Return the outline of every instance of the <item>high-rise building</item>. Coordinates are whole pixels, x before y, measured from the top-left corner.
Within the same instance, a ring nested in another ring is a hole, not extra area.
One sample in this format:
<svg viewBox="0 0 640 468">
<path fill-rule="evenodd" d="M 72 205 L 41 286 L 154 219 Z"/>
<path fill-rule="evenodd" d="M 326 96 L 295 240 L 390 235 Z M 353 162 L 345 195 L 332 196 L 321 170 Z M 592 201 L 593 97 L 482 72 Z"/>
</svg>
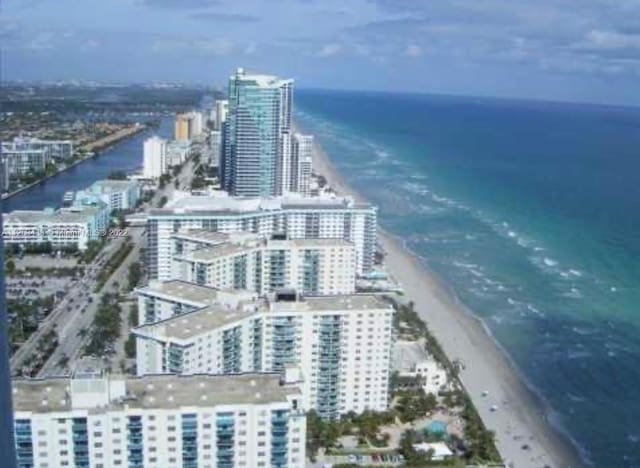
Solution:
<svg viewBox="0 0 640 468">
<path fill-rule="evenodd" d="M 154 136 L 145 140 L 143 150 L 144 154 L 143 159 L 143 177 L 151 179 L 157 179 L 167 172 L 167 141 L 157 136 Z"/>
<path fill-rule="evenodd" d="M 221 130 L 223 124 L 226 122 L 229 105 L 229 100 L 222 100 L 218 99 L 215 104 L 214 115 L 214 128 L 217 130 Z"/>
<path fill-rule="evenodd" d="M 312 171 L 313 135 L 306 135 L 298 133 L 294 133 L 291 146 L 292 150 L 291 165 L 290 190 L 294 192 L 298 192 L 306 196 L 310 195 L 310 184 Z"/>
<path fill-rule="evenodd" d="M 220 167 L 221 156 L 222 152 L 222 132 L 219 130 L 211 130 L 210 135 L 210 154 L 209 165 L 211 166 Z"/>
<path fill-rule="evenodd" d="M 376 223 L 377 211 L 374 206 L 364 203 L 357 203 L 347 197 L 304 197 L 294 194 L 285 197 L 265 198 L 252 198 L 232 197 L 214 194 L 206 196 L 189 196 L 175 199 L 164 208 L 152 210 L 148 216 L 148 264 L 151 278 L 162 279 L 171 279 L 172 265 L 173 234 L 183 229 L 201 229 L 226 233 L 245 231 L 268 236 L 276 235 L 289 239 L 342 239 L 354 244 L 356 255 L 355 267 L 358 274 L 368 271 L 372 268 L 376 246 Z"/>
<path fill-rule="evenodd" d="M 173 264 L 172 276 L 176 279 L 223 289 L 240 289 L 249 290 L 261 295 L 287 288 L 296 290 L 305 295 L 326 295 L 349 294 L 355 292 L 355 249 L 353 243 L 340 239 L 270 239 L 262 235 L 247 233 L 226 234 L 200 230 L 177 233 L 173 235 L 174 247 L 172 256 Z"/>
<path fill-rule="evenodd" d="M 252 196 L 271 196 L 281 194 L 282 179 L 283 135 L 291 130 L 292 96 L 293 80 L 286 80 L 267 75 L 248 74 L 242 69 L 238 69 L 235 75 L 229 79 L 229 111 L 227 116 L 225 136 L 225 165 L 224 189 L 233 195 Z"/>
<path fill-rule="evenodd" d="M 188 114 L 177 114 L 175 120 L 175 133 L 174 137 L 176 141 L 183 142 L 191 140 L 192 136 L 192 117 Z"/>
<path fill-rule="evenodd" d="M 59 378 L 16 380 L 13 385 L 13 397 L 15 404 L 15 433 L 19 467 L 174 467 L 178 468 L 215 467 L 304 467 L 306 416 L 301 410 L 301 393 L 295 384 L 290 384 L 278 374 L 246 374 L 229 376 L 197 375 L 184 376 L 160 375 L 131 378 L 108 375 L 100 371 L 89 369 L 75 372 L 72 378 Z M 2 467 L 8 466 L 11 451 L 3 451 Z"/>
<path fill-rule="evenodd" d="M 304 410 L 315 409 L 322 417 L 334 418 L 352 411 L 359 413 L 366 410 L 383 411 L 388 407 L 392 335 L 393 307 L 378 295 L 355 295 L 300 297 L 293 292 L 282 292 L 272 297 L 248 301 L 238 301 L 235 305 L 214 303 L 204 307 L 136 328 L 137 369 L 139 374 L 171 373 L 197 374 L 201 373 L 230 374 L 245 372 L 282 372 L 292 367 L 299 370 L 298 378 Z M 176 282 L 154 283 L 155 295 L 173 303 L 202 301 L 203 290 L 197 290 L 192 298 L 183 292 L 173 297 L 170 292 L 176 289 Z M 138 305 L 143 309 L 149 306 L 146 294 Z"/>
</svg>

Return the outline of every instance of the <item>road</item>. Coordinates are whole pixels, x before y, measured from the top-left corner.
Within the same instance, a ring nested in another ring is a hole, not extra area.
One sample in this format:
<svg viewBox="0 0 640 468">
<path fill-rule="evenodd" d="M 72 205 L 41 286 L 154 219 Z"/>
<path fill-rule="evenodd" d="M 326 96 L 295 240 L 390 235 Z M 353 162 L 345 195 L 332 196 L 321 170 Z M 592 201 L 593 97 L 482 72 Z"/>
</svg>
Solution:
<svg viewBox="0 0 640 468">
<path fill-rule="evenodd" d="M 33 353 L 39 341 L 46 333 L 55 328 L 59 330 L 61 324 L 66 324 L 71 311 L 77 310 L 82 298 L 89 290 L 87 286 L 88 282 L 93 281 L 95 285 L 95 279 L 103 267 L 109 256 L 113 254 L 123 240 L 119 242 L 110 242 L 104 247 L 102 251 L 91 264 L 86 267 L 84 277 L 69 284 L 65 289 L 65 296 L 56 305 L 49 315 L 42 321 L 37 329 L 14 354 L 11 358 L 11 367 L 13 373 L 22 368 L 26 359 Z"/>
<path fill-rule="evenodd" d="M 87 270 L 87 274 L 68 289 L 65 296 L 48 318 L 46 327 L 40 326 L 36 333 L 42 335 L 55 324 L 58 332 L 59 344 L 36 376 L 41 377 L 67 375 L 74 362 L 81 357 L 82 349 L 89 339 L 88 333 L 83 333 L 91 328 L 99 303 L 101 295 L 105 292 L 119 290 L 126 286 L 129 267 L 134 261 L 140 261 L 140 248 L 146 245 L 146 230 L 141 227 L 128 227 L 129 234 L 134 246 L 128 256 L 110 277 L 99 293 L 94 293 L 97 277 L 109 257 L 115 253 L 124 242 L 125 238 L 117 238 L 110 241 L 96 260 Z M 115 354 L 108 358 L 112 368 L 124 357 L 124 343 L 129 335 L 128 306 L 124 306 L 122 314 L 123 319 L 120 339 L 114 345 Z M 180 188 L 189 187 L 193 176 L 194 164 L 192 159 L 188 159 L 177 178 Z M 163 189 L 157 190 L 152 200 L 143 209 L 149 209 L 155 206 L 164 195 L 170 200 L 175 192 L 174 178 Z M 33 351 L 37 338 L 32 343 L 26 342 L 16 353 L 17 358 L 16 365 Z M 114 288 L 117 282 L 119 288 Z"/>
<path fill-rule="evenodd" d="M 127 228 L 134 247 L 122 263 L 112 274 L 104 285 L 100 292 L 94 293 L 97 276 L 85 276 L 79 285 L 76 294 L 78 301 L 64 318 L 64 324 L 58 323 L 59 345 L 38 373 L 38 377 L 54 376 L 67 374 L 69 364 L 60 361 L 63 357 L 67 357 L 70 364 L 81 357 L 83 347 L 89 339 L 89 335 L 81 333 L 81 330 L 89 330 L 95 317 L 100 300 L 101 295 L 107 292 L 116 292 L 126 286 L 129 267 L 132 263 L 139 260 L 140 249 L 145 233 L 143 228 Z M 124 239 L 117 239 L 114 243 L 120 246 L 124 243 Z"/>
</svg>

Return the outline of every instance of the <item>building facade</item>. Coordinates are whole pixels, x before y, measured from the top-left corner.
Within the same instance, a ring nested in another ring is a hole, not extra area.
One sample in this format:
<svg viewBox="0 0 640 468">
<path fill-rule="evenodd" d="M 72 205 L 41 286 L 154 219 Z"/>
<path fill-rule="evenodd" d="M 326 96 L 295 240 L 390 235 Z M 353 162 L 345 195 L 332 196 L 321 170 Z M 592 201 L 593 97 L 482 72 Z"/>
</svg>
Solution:
<svg viewBox="0 0 640 468">
<path fill-rule="evenodd" d="M 312 135 L 307 135 L 298 133 L 294 133 L 292 140 L 292 150 L 290 178 L 290 191 L 294 192 L 298 192 L 306 196 L 310 196 L 310 187 L 312 171 L 312 165 L 313 143 L 314 139 Z"/>
<path fill-rule="evenodd" d="M 81 250 L 85 250 L 89 241 L 98 240 L 104 235 L 109 224 L 109 210 L 106 204 L 100 203 L 94 206 L 77 206 L 56 210 L 48 209 L 37 211 L 18 210 L 3 215 L 4 230 L 3 235 L 5 244 L 30 245 L 50 244 L 55 247 L 74 246 Z"/>
<path fill-rule="evenodd" d="M 334 418 L 352 411 L 359 413 L 366 410 L 384 411 L 388 407 L 393 308 L 380 297 L 372 295 L 351 295 L 324 297 L 300 297 L 292 293 L 251 301 L 240 301 L 235 305 L 209 304 L 199 309 L 189 311 L 159 322 L 144 325 L 134 330 L 137 340 L 137 369 L 140 374 L 155 373 L 200 373 L 231 374 L 239 372 L 283 372 L 297 369 L 305 410 L 314 409 L 324 418 Z M 183 296 L 173 301 L 185 301 Z"/>
<path fill-rule="evenodd" d="M 238 198 L 221 195 L 189 196 L 176 199 L 164 209 L 151 210 L 147 223 L 149 244 L 148 253 L 148 262 L 151 278 L 170 279 L 172 274 L 172 235 L 184 229 L 198 229 L 226 233 L 246 231 L 271 237 L 276 235 L 286 239 L 342 239 L 352 243 L 355 249 L 357 275 L 370 270 L 373 266 L 376 244 L 376 223 L 377 209 L 371 205 L 356 203 L 351 198 L 331 197 L 307 197 L 292 196 L 267 199 L 253 198 Z"/>
<path fill-rule="evenodd" d="M 291 123 L 293 80 L 284 80 L 273 76 L 250 74 L 239 68 L 234 76 L 230 77 L 228 94 L 229 98 L 228 112 L 225 124 L 225 173 L 223 188 L 233 195 L 251 196 L 252 197 L 281 195 L 282 178 L 283 136 L 291 130 Z"/>
<path fill-rule="evenodd" d="M 49 157 L 47 151 L 43 149 L 19 149 L 10 144 L 2 143 L 2 158 L 6 163 L 7 171 L 10 177 L 17 177 L 44 172 L 49 161 Z"/>
<path fill-rule="evenodd" d="M 131 210 L 134 209 L 140 197 L 140 186 L 136 181 L 126 180 L 102 180 L 94 182 L 88 189 L 76 193 L 76 202 L 82 203 L 84 199 L 96 198 L 107 204 L 110 212 Z"/>
<path fill-rule="evenodd" d="M 24 137 L 18 137 L 14 139 L 13 144 L 15 149 L 24 150 L 44 150 L 47 154 L 48 159 L 58 161 L 67 160 L 73 156 L 73 142 L 70 140 L 43 140 L 38 138 Z"/>
<path fill-rule="evenodd" d="M 270 239 L 264 236 L 247 233 L 226 234 L 197 230 L 173 234 L 172 278 L 222 289 L 240 289 L 249 290 L 261 295 L 277 291 L 284 288 L 293 289 L 305 295 L 325 295 L 348 294 L 355 292 L 355 250 L 352 243 L 341 239 Z"/>
<path fill-rule="evenodd" d="M 143 147 L 143 177 L 150 179 L 157 179 L 167 172 L 168 168 L 167 159 L 167 141 L 157 136 L 153 136 L 145 140 Z"/>
<path fill-rule="evenodd" d="M 306 418 L 300 407 L 301 392 L 293 385 L 289 385 L 276 374 L 248 374 L 229 376 L 196 375 L 190 376 L 147 376 L 139 378 L 110 377 L 100 372 L 76 372 L 72 379 L 62 378 L 16 380 L 13 384 L 15 442 L 19 467 L 58 468 L 62 467 L 83 468 L 139 467 L 144 468 L 224 468 L 245 467 L 303 468 L 305 461 L 305 442 Z"/>
</svg>

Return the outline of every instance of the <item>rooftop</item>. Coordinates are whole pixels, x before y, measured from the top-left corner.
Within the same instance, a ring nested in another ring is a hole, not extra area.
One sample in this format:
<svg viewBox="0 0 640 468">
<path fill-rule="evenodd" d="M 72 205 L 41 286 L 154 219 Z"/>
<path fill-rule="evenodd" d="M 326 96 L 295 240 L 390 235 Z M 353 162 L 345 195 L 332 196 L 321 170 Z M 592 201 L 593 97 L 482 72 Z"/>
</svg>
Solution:
<svg viewBox="0 0 640 468">
<path fill-rule="evenodd" d="M 250 316 L 257 312 L 259 306 L 259 302 L 255 302 L 252 307 L 225 307 L 221 305 L 208 306 L 202 309 L 192 312 L 184 314 L 151 324 L 142 326 L 135 329 L 137 334 L 154 337 L 164 337 L 179 340 L 185 340 Z"/>
<path fill-rule="evenodd" d="M 259 312 L 286 313 L 335 311 L 340 312 L 350 310 L 358 311 L 367 310 L 391 310 L 391 306 L 379 296 L 371 295 L 344 295 L 342 296 L 327 296 L 307 297 L 297 301 L 277 301 L 268 302 L 261 300 L 246 302 L 234 308 L 217 305 L 210 306 L 188 313 L 172 317 L 162 321 L 142 326 L 135 329 L 137 334 L 161 339 L 186 340 L 250 316 Z"/>
<path fill-rule="evenodd" d="M 223 193 L 208 193 L 210 194 L 196 196 L 188 194 L 181 194 L 177 196 L 163 208 L 151 210 L 151 216 L 163 216 L 181 214 L 218 215 L 249 214 L 257 212 L 280 211 L 285 210 L 328 209 L 332 210 L 345 209 L 372 209 L 373 205 L 356 203 L 349 197 L 322 196 L 316 197 L 305 197 L 298 195 L 293 195 L 265 198 L 239 197 L 231 197 Z"/>
<path fill-rule="evenodd" d="M 146 287 L 140 288 L 137 291 L 142 294 L 152 295 L 173 300 L 179 299 L 187 303 L 191 303 L 196 306 L 203 307 L 209 305 L 220 303 L 223 297 L 227 299 L 233 297 L 239 300 L 246 300 L 254 297 L 255 295 L 244 290 L 224 291 L 219 289 L 178 280 L 171 280 L 167 281 L 151 281 Z"/>
<path fill-rule="evenodd" d="M 90 217 L 94 216 L 103 209 L 102 207 L 84 206 L 80 210 L 71 209 L 53 210 L 49 209 L 41 210 L 18 210 L 3 214 L 4 224 L 27 224 L 50 223 L 84 223 L 88 221 Z"/>
<path fill-rule="evenodd" d="M 109 382 L 124 381 L 126 396 L 113 400 L 105 407 L 89 408 L 90 412 L 101 413 L 107 410 L 130 409 L 176 409 L 182 407 L 210 407 L 229 404 L 266 404 L 286 401 L 287 396 L 299 394 L 299 390 L 295 387 L 281 386 L 279 374 L 255 374 L 219 375 L 154 375 L 135 378 L 128 378 L 112 376 Z M 68 411 L 72 410 L 71 393 L 71 378 L 50 378 L 49 379 L 15 380 L 13 384 L 13 401 L 15 411 L 20 411 L 42 413 L 58 411 Z M 97 389 L 107 379 L 93 379 Z M 101 386 L 106 392 L 106 384 Z M 92 379 L 85 379 L 90 384 Z"/>
</svg>

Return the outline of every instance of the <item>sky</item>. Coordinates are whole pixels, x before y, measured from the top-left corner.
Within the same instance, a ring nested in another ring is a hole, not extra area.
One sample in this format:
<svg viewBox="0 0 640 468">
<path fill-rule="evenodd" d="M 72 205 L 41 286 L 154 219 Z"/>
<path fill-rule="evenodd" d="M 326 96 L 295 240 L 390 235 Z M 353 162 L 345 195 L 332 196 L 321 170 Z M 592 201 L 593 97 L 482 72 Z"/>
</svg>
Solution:
<svg viewBox="0 0 640 468">
<path fill-rule="evenodd" d="M 171 81 L 201 83 L 224 87 L 229 75 L 238 67 L 295 78 L 298 87 L 309 87 L 455 94 L 640 105 L 640 0 L 1 0 L 0 39 L 2 50 L 2 80 L 44 81 L 73 79 L 128 82 Z"/>
</svg>

